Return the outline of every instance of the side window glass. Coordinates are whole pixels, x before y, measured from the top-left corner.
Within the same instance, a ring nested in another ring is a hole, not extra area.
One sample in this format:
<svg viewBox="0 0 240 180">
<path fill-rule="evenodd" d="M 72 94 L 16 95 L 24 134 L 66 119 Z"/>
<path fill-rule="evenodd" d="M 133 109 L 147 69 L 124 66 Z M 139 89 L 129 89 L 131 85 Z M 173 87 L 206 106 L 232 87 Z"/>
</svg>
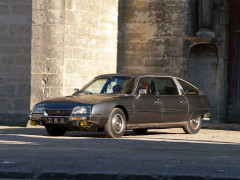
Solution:
<svg viewBox="0 0 240 180">
<path fill-rule="evenodd" d="M 198 95 L 199 94 L 198 90 L 189 84 L 185 82 L 178 79 L 178 81 L 182 87 L 186 95 Z"/>
<path fill-rule="evenodd" d="M 154 82 L 152 78 L 140 78 L 137 90 L 137 94 L 138 93 L 140 89 L 146 89 L 147 91 L 147 95 L 154 95 L 155 93 Z"/>
<path fill-rule="evenodd" d="M 157 88 L 158 94 L 161 95 L 178 95 L 178 91 L 176 86 L 172 79 L 170 78 L 156 78 L 155 80 Z"/>
</svg>

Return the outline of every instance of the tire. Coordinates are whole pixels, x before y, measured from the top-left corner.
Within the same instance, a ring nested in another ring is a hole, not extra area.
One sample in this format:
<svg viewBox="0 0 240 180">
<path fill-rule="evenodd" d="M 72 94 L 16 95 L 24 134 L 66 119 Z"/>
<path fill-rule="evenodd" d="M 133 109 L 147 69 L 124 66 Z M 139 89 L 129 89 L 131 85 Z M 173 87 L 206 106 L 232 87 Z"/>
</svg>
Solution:
<svg viewBox="0 0 240 180">
<path fill-rule="evenodd" d="M 124 112 L 120 109 L 118 108 L 114 108 L 111 113 L 106 124 L 104 128 L 105 133 L 108 138 L 118 138 L 124 135 L 126 128 L 126 118 Z"/>
<path fill-rule="evenodd" d="M 52 125 L 49 125 L 45 126 L 45 128 L 49 136 L 63 136 L 65 134 L 66 130 L 66 128 L 61 127 Z"/>
<path fill-rule="evenodd" d="M 133 131 L 134 133 L 139 135 L 143 135 L 147 133 L 148 129 L 134 129 Z"/>
<path fill-rule="evenodd" d="M 199 132 L 201 128 L 202 122 L 202 117 L 198 116 L 200 117 L 198 117 L 194 119 L 190 119 L 187 123 L 183 128 L 184 132 L 187 134 L 195 134 Z"/>
</svg>

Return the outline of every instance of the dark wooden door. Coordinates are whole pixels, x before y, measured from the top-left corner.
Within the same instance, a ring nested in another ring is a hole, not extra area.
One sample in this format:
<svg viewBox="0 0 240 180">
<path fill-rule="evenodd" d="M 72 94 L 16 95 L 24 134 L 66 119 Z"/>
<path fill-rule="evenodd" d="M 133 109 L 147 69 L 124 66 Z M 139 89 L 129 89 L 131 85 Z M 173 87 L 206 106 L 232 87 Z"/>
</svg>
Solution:
<svg viewBox="0 0 240 180">
<path fill-rule="evenodd" d="M 229 53 L 228 74 L 228 97 L 227 118 L 227 122 L 235 122 L 240 123 L 240 70 L 240 1 L 238 0 L 233 0 L 231 1 L 230 18 L 230 36 Z"/>
</svg>

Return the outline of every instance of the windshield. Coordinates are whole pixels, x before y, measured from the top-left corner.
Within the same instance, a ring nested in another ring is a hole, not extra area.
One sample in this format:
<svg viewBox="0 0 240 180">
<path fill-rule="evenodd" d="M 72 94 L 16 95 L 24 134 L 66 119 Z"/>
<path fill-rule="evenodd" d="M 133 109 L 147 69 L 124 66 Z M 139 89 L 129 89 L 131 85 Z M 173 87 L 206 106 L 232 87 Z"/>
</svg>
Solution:
<svg viewBox="0 0 240 180">
<path fill-rule="evenodd" d="M 81 90 L 80 93 L 93 94 L 131 94 L 134 84 L 135 78 L 133 77 L 113 76 L 115 77 L 107 77 L 96 79 L 93 81 L 86 87 Z"/>
</svg>

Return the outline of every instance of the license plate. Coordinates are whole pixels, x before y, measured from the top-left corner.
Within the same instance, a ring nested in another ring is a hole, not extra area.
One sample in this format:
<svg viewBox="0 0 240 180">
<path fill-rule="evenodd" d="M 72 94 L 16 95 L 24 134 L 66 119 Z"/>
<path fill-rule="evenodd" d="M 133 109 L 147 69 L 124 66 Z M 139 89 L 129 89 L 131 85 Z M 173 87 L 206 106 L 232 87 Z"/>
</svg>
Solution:
<svg viewBox="0 0 240 180">
<path fill-rule="evenodd" d="M 60 124 L 66 124 L 66 119 L 64 118 L 46 118 L 46 123 Z"/>
</svg>

